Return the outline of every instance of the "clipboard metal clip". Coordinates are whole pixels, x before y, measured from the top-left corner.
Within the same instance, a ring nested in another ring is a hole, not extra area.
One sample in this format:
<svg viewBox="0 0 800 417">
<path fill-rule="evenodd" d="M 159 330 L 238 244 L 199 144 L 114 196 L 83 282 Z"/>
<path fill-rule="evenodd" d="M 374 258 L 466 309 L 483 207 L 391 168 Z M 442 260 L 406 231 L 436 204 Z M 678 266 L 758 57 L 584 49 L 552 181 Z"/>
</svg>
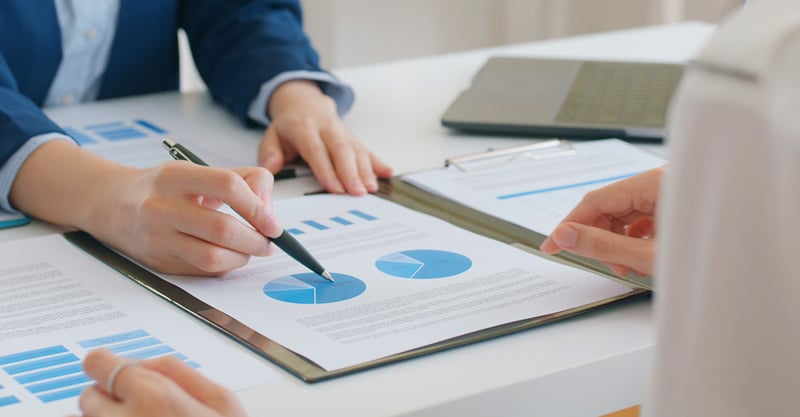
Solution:
<svg viewBox="0 0 800 417">
<path fill-rule="evenodd" d="M 446 159 L 445 162 L 445 167 L 453 166 L 465 173 L 476 166 L 467 166 L 476 162 L 486 162 L 493 161 L 499 164 L 503 164 L 511 162 L 517 159 L 524 158 L 536 160 L 565 157 L 574 155 L 576 151 L 569 140 L 553 139 L 537 143 L 512 147 L 465 155 Z"/>
</svg>

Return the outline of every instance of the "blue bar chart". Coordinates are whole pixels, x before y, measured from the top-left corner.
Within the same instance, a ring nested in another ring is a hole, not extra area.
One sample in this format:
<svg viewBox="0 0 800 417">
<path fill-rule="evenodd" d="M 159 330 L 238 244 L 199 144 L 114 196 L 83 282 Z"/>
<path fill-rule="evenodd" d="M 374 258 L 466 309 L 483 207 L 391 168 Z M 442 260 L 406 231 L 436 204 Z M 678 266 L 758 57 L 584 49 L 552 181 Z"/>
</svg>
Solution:
<svg viewBox="0 0 800 417">
<path fill-rule="evenodd" d="M 120 121 L 93 124 L 80 127 L 68 126 L 62 127 L 66 134 L 73 138 L 81 145 L 88 145 L 106 142 L 116 142 L 155 137 L 159 139 L 169 132 L 149 121 L 141 119 L 136 120 Z"/>
<path fill-rule="evenodd" d="M 200 366 L 144 330 L 139 329 L 132 331 L 83 340 L 75 343 L 76 347 L 71 349 L 66 345 L 56 345 L 0 356 L 0 369 L 9 376 L 26 391 L 43 403 L 48 403 L 79 396 L 85 388 L 94 383 L 82 370 L 81 358 L 89 351 L 102 348 L 131 359 L 145 359 L 168 355 L 175 356 L 195 369 Z M 22 401 L 14 395 L 3 395 L 4 391 L 0 385 L 0 407 L 9 406 Z"/>
<path fill-rule="evenodd" d="M 286 231 L 294 235 L 303 235 L 303 234 L 323 231 L 336 230 L 378 220 L 378 218 L 374 216 L 359 210 L 354 209 L 331 217 L 323 219 L 309 219 L 303 220 L 294 225 L 287 227 Z"/>
</svg>

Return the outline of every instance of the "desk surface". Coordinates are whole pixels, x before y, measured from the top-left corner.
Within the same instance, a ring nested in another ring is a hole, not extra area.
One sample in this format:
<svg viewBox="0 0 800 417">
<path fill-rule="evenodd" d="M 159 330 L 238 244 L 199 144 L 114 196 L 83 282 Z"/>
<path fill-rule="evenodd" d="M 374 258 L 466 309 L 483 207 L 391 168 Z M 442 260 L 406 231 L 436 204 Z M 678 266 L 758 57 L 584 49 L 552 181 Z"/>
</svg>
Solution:
<svg viewBox="0 0 800 417">
<path fill-rule="evenodd" d="M 651 307 L 648 299 L 628 302 L 533 330 L 384 367 L 325 382 L 309 385 L 282 371 L 271 383 L 239 393 L 250 416 L 317 415 L 381 416 L 509 415 L 598 416 L 642 402 L 647 383 L 648 367 L 653 340 Z M 336 71 L 340 78 L 354 87 L 358 98 L 353 111 L 345 118 L 349 126 L 374 151 L 400 173 L 440 166 L 445 157 L 524 143 L 524 139 L 458 135 L 440 126 L 439 117 L 486 59 L 494 54 L 667 62 L 683 62 L 691 58 L 713 29 L 709 24 L 687 23 L 489 49 L 361 67 Z M 193 124 L 197 120 L 238 131 L 237 135 L 257 142 L 261 132 L 236 129 L 234 120 L 211 104 L 206 94 L 162 94 L 115 101 L 155 120 L 167 113 Z M 311 178 L 281 181 L 276 186 L 276 198 L 295 196 L 319 188 Z M 36 222 L 26 227 L 0 231 L 0 241 L 55 232 L 52 226 Z M 92 111 L 112 102 L 103 102 L 74 107 L 51 114 L 56 120 L 71 112 Z M 662 147 L 650 145 L 649 149 L 663 154 Z"/>
</svg>

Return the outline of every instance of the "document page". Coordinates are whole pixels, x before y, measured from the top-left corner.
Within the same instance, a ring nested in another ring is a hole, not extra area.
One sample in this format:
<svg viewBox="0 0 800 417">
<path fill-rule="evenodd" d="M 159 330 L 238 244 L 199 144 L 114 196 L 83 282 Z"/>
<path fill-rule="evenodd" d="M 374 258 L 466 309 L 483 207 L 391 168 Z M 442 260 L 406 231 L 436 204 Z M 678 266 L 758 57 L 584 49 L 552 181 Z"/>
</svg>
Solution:
<svg viewBox="0 0 800 417">
<path fill-rule="evenodd" d="M 537 159 L 534 155 L 520 155 L 493 160 L 467 164 L 465 171 L 454 166 L 405 175 L 403 180 L 417 187 L 542 234 L 549 235 L 555 227 L 588 192 L 617 181 L 665 164 L 665 160 L 618 139 L 609 139 L 587 142 L 572 143 L 574 154 L 558 157 Z"/>
<path fill-rule="evenodd" d="M 277 249 L 273 256 L 253 259 L 247 266 L 220 278 L 165 277 L 170 281 L 260 333 L 329 370 L 336 370 L 502 324 L 558 312 L 628 293 L 630 289 L 604 277 L 562 265 L 467 231 L 433 217 L 416 212 L 373 196 L 358 197 L 318 195 L 275 202 L 276 212 L 287 231 L 294 234 L 333 275 L 335 282 L 331 283 L 312 273 Z"/>
<path fill-rule="evenodd" d="M 42 237 L 0 243 L 0 414 L 4 417 L 56 416 L 77 415 L 79 394 L 94 382 L 82 372 L 81 361 L 90 350 L 104 348 L 131 359 L 142 359 L 173 355 L 228 388 L 238 390 L 255 386 L 281 376 L 265 362 L 168 303 L 126 278 L 68 242 L 60 234 Z"/>
</svg>

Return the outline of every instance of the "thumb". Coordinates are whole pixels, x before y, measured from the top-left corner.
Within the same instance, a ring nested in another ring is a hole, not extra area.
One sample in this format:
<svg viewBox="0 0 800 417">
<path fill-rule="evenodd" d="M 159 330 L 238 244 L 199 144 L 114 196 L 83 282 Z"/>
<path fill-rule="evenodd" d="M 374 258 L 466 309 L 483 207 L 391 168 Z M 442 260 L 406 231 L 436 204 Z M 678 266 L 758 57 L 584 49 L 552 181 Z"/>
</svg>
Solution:
<svg viewBox="0 0 800 417">
<path fill-rule="evenodd" d="M 576 223 L 569 222 L 559 225 L 550 236 L 551 243 L 556 245 L 562 249 L 584 257 L 598 260 L 608 264 L 615 264 L 647 274 L 652 274 L 655 243 L 654 239 L 646 239 L 622 235 L 603 229 Z"/>
</svg>

